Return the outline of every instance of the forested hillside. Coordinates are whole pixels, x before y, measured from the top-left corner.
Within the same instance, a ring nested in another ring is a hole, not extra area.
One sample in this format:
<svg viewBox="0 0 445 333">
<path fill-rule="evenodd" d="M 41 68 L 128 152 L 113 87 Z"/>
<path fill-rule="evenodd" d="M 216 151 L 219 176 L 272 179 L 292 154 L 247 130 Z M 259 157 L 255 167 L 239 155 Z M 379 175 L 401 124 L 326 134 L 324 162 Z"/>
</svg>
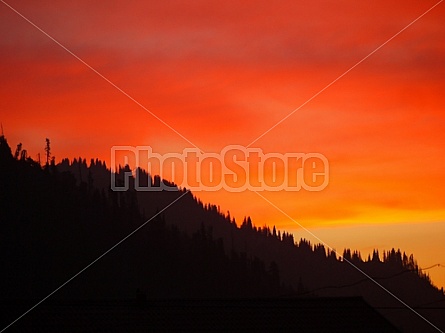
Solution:
<svg viewBox="0 0 445 333">
<path fill-rule="evenodd" d="M 27 156 L 19 145 L 14 154 L 3 135 L 0 139 L 0 168 L 1 286 L 2 300 L 40 300 L 88 265 L 94 263 L 51 297 L 62 299 L 206 298 L 361 296 L 399 327 L 412 331 L 420 327 L 425 332 L 432 328 L 389 293 L 394 295 L 434 323 L 443 327 L 444 295 L 419 268 L 413 256 L 396 249 L 380 254 L 375 250 L 373 256 L 364 260 L 357 251 L 346 249 L 341 256 L 325 249 L 323 245 L 294 239 L 292 234 L 269 227 L 257 227 L 248 216 L 242 221 L 236 221 L 214 205 L 204 204 L 185 189 L 171 192 L 139 192 L 134 190 L 134 178 L 127 192 L 110 191 L 110 170 L 99 160 L 86 161 L 80 158 L 73 161 L 65 159 L 56 164 L 54 159 L 42 166 Z M 141 181 L 154 183 L 162 181 L 138 169 Z M 117 171 L 117 178 L 122 179 L 127 166 Z"/>
</svg>

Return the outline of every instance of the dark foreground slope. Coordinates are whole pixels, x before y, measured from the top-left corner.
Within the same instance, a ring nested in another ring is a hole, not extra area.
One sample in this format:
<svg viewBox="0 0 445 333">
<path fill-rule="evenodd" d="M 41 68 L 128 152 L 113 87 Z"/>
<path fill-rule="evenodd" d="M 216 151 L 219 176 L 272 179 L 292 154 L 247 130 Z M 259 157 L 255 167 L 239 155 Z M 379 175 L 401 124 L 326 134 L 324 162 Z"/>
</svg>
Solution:
<svg viewBox="0 0 445 333">
<path fill-rule="evenodd" d="M 169 332 L 288 332 L 311 333 L 316 332 L 331 333 L 395 333 L 400 332 L 377 312 L 368 305 L 360 298 L 341 298 L 245 299 L 173 299 L 151 300 L 144 302 L 119 301 L 109 302 L 88 302 L 82 301 L 48 302 L 35 309 L 26 319 L 16 324 L 14 328 L 21 332 Z"/>
<path fill-rule="evenodd" d="M 381 258 L 377 253 L 367 261 L 361 260 L 358 253 L 345 251 L 343 260 L 320 245 L 314 246 L 303 240 L 296 242 L 291 235 L 267 228 L 256 228 L 248 218 L 239 225 L 215 206 L 205 205 L 184 190 L 173 192 L 137 192 L 133 190 L 122 192 L 110 191 L 110 172 L 101 161 L 93 161 L 89 165 L 81 159 L 71 162 L 64 160 L 61 164 L 42 167 L 32 160 L 14 158 L 5 139 L 0 139 L 0 229 L 2 275 L 0 279 L 3 304 L 20 300 L 21 310 L 47 295 L 115 245 L 149 219 L 148 223 L 51 296 L 51 300 L 116 300 L 140 298 L 144 299 L 237 298 L 282 298 L 334 296 L 360 296 L 404 331 L 435 331 L 429 324 L 390 295 L 388 291 L 396 295 L 422 316 L 443 328 L 444 298 L 443 292 L 432 286 L 428 278 L 420 272 L 414 259 L 398 251 L 390 251 Z M 143 173 L 141 179 L 156 184 L 159 180 Z M 374 278 L 374 283 L 355 268 Z M 176 203 L 164 211 L 169 204 L 183 195 Z M 118 178 L 122 179 L 124 170 L 120 170 Z"/>
</svg>

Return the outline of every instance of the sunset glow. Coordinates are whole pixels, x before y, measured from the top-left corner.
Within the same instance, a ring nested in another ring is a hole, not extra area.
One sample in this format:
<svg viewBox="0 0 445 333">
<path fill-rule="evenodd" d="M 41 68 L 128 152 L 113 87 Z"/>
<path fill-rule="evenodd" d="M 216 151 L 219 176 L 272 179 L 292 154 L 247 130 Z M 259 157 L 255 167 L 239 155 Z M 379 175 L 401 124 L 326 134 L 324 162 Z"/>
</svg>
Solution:
<svg viewBox="0 0 445 333">
<path fill-rule="evenodd" d="M 422 267 L 445 262 L 445 245 L 437 234 L 445 230 L 445 24 L 445 3 L 437 6 L 262 137 L 264 133 L 432 7 L 436 1 L 377 1 L 369 2 L 337 1 L 221 2 L 168 2 L 121 1 L 105 4 L 83 1 L 69 2 L 9 0 L 8 4 L 64 46 L 65 50 L 6 5 L 0 2 L 0 122 L 12 148 L 21 141 L 33 159 L 44 152 L 45 138 L 50 138 L 56 162 L 65 157 L 100 158 L 110 164 L 112 145 L 151 146 L 157 153 L 180 152 L 194 145 L 205 152 L 219 152 L 229 144 L 260 148 L 266 153 L 321 153 L 329 160 L 329 185 L 321 192 L 299 191 L 262 192 L 263 195 L 303 226 L 311 230 L 341 251 L 340 230 L 354 238 L 354 242 L 343 241 L 368 254 L 373 247 L 404 246 L 401 250 L 412 251 Z M 215 203 L 240 221 L 248 214 L 255 224 L 275 226 L 307 238 L 300 226 L 252 192 L 233 193 L 221 190 L 216 192 L 195 192 L 203 201 Z M 429 272 L 436 285 L 445 286 L 444 268 Z M 405 229 L 401 241 L 386 242 L 385 229 L 395 238 L 400 225 Z M 410 237 L 408 231 L 419 233 L 419 225 L 425 225 L 422 235 Z M 104 77 L 97 74 L 67 51 L 76 55 Z M 367 232 L 359 232 L 354 227 L 364 227 Z M 328 229 L 337 230 L 329 236 Z"/>
</svg>

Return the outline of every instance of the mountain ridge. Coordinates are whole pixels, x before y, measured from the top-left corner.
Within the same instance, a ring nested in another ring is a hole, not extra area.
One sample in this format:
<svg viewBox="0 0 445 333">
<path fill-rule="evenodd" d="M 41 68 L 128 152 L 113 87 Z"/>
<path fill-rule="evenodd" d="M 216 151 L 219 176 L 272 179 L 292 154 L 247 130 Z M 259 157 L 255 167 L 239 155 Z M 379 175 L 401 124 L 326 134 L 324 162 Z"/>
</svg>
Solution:
<svg viewBox="0 0 445 333">
<path fill-rule="evenodd" d="M 120 298 L 133 297 L 136 289 L 142 290 L 146 297 L 184 297 L 195 295 L 206 297 L 224 296 L 229 297 L 316 297 L 361 296 L 399 327 L 409 322 L 408 330 L 421 327 L 423 332 L 431 328 L 410 310 L 404 309 L 400 302 L 380 287 L 385 288 L 433 322 L 443 323 L 439 312 L 426 309 L 427 304 L 445 305 L 443 290 L 434 287 L 427 275 L 421 272 L 414 258 L 394 249 L 383 254 L 383 259 L 375 250 L 373 257 L 363 261 L 357 251 L 345 250 L 341 258 L 321 245 L 303 239 L 295 241 L 292 234 L 267 227 L 256 227 L 248 216 L 239 224 L 230 215 L 222 213 L 216 205 L 205 204 L 186 190 L 155 192 L 138 192 L 134 190 L 134 178 L 130 178 L 130 189 L 125 192 L 110 191 L 111 170 L 102 162 L 96 159 L 88 165 L 84 159 L 62 160 L 57 166 L 54 160 L 44 166 L 21 154 L 13 155 L 4 136 L 0 141 L 0 164 L 2 168 L 2 214 L 2 260 L 8 274 L 2 278 L 2 285 L 8 287 L 4 298 L 42 297 L 69 277 L 76 273 L 153 216 L 153 220 L 88 270 L 60 291 L 59 297 L 111 297 L 113 293 Z M 140 169 L 141 181 L 160 182 L 159 177 L 152 177 Z M 117 169 L 116 178 L 121 181 L 129 168 L 125 166 Z M 162 210 L 182 195 L 181 199 L 160 214 Z M 113 271 L 113 262 L 119 263 L 120 269 Z"/>
</svg>

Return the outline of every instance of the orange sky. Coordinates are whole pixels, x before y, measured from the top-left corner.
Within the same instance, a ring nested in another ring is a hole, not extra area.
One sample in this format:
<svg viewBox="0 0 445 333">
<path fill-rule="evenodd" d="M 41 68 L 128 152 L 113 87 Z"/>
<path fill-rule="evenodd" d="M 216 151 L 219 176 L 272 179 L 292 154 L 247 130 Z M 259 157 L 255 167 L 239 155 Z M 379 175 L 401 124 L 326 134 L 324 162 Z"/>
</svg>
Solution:
<svg viewBox="0 0 445 333">
<path fill-rule="evenodd" d="M 432 1 L 375 1 L 367 3 L 352 1 L 256 1 L 237 2 L 181 1 L 162 2 L 118 1 L 105 5 L 94 2 L 14 1 L 9 4 L 111 81 L 206 152 L 218 152 L 228 144 L 247 145 L 436 3 Z M 340 249 L 338 229 L 355 236 L 355 245 L 365 252 L 372 246 L 392 247 L 391 242 L 381 242 L 383 228 L 399 224 L 415 232 L 414 224 L 422 223 L 432 235 L 437 235 L 438 225 L 445 220 L 444 170 L 445 118 L 445 5 L 442 3 L 253 145 L 267 152 L 320 152 L 328 158 L 330 165 L 330 184 L 323 192 L 283 192 L 263 194 L 300 223 L 315 232 L 335 228 L 336 232 L 322 233 Z M 191 145 L 137 105 L 6 6 L 0 3 L 0 120 L 11 146 L 21 142 L 34 158 L 43 149 L 46 137 L 50 137 L 55 158 L 83 156 L 109 160 L 112 145 L 151 145 L 156 152 L 179 152 Z M 256 225 L 271 224 L 300 234 L 299 227 L 252 192 L 232 193 L 196 193 L 204 200 L 216 203 L 239 219 L 250 213 Z M 406 237 L 402 243 L 418 256 L 421 267 L 445 261 L 445 245 L 433 245 L 429 237 Z M 382 228 L 360 234 L 353 226 L 380 224 Z M 445 285 L 445 273 L 432 273 L 437 284 Z"/>
</svg>

